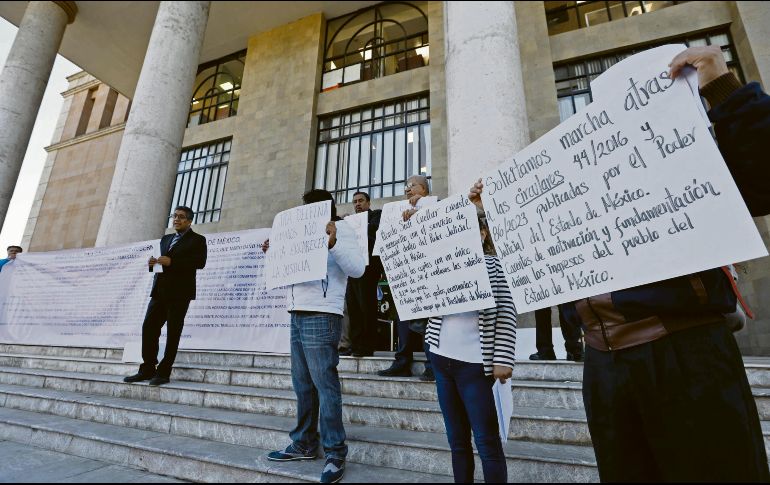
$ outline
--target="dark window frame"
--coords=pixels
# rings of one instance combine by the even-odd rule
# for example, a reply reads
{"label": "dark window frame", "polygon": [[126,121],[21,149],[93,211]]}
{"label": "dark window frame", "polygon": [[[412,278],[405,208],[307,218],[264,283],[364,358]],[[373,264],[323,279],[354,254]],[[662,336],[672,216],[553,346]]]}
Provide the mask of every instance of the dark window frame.
{"label": "dark window frame", "polygon": [[[568,4],[548,9],[549,2],[544,2],[544,6],[546,15],[546,19],[549,29],[553,19],[557,18],[565,12],[569,19],[569,12],[573,11],[578,25],[577,29],[571,29],[564,32],[567,32],[592,26],[585,25],[581,13],[585,13],[588,7],[600,4],[605,4],[603,9],[607,15],[608,22],[612,22],[613,20],[611,7],[617,4],[610,5],[610,1],[596,0],[589,0],[579,3],[575,1],[566,2]],[[628,18],[630,9],[628,8],[628,4],[638,4],[643,14],[649,13],[643,0],[637,1],[622,1],[621,4],[623,12],[623,17],[618,18]],[[671,7],[686,2],[673,0]]]}
{"label": "dark window frame", "polygon": [[[322,83],[321,91],[323,91],[382,77],[412,69],[409,64],[409,53],[423,47],[429,47],[428,28],[428,17],[422,9],[413,3],[396,1],[397,2],[386,2],[363,8],[351,13],[328,20],[324,40],[324,56],[322,70],[322,80],[327,73],[342,70],[342,77],[338,84],[325,88]],[[425,29],[418,32],[408,33],[402,24],[395,20],[385,17],[381,11],[383,6],[403,5],[416,10],[421,14],[425,21]],[[348,39],[344,53],[334,56],[330,55],[330,50],[338,34],[353,21],[368,14],[373,14],[373,20],[363,25]],[[350,50],[351,44],[361,32],[374,25],[374,37],[367,41],[363,50]],[[404,56],[406,65],[404,71],[385,72],[385,59],[392,56],[398,59],[400,55]],[[385,23],[393,23],[399,26],[405,35],[396,39],[385,41],[383,35],[382,30]],[[371,76],[366,78],[360,74],[358,79],[345,82],[345,70],[355,65],[360,65],[363,72],[367,65],[370,69]],[[371,57],[357,63],[347,64],[348,57],[367,51],[371,51]],[[337,27],[332,34],[328,25],[333,25],[337,20],[348,18]],[[331,62],[343,60],[342,67],[331,68]],[[409,41],[419,38],[419,45],[408,47]],[[392,44],[396,44],[396,50],[387,50]],[[380,42],[370,43],[377,38]],[[429,65],[429,59],[424,65]]]}
{"label": "dark window frame", "polygon": [[[429,92],[362,106],[354,109],[327,115],[319,119],[313,175],[313,187],[326,189],[334,196],[337,203],[349,203],[347,199],[354,191],[366,191],[372,199],[399,196],[398,185],[405,185],[407,179],[416,173],[408,173],[408,133],[411,127],[421,133],[423,129],[430,130],[430,107]],[[392,160],[383,160],[384,152],[380,157],[378,180],[375,184],[370,170],[368,184],[361,180],[362,150],[361,139],[368,136],[370,141],[379,134],[382,151],[385,151],[384,142],[387,131],[392,133]],[[432,164],[430,150],[426,148],[426,160],[422,159],[421,152],[418,147],[419,160],[413,161],[413,168],[430,180]],[[350,152],[354,139],[358,139],[357,174],[357,184],[348,186],[350,166]],[[403,166],[404,178],[397,178],[396,173],[402,170],[397,167],[396,145],[397,131],[404,129]],[[329,147],[334,144],[337,148],[336,173],[333,187],[328,187]],[[392,180],[384,181],[386,163],[391,163]],[[316,184],[321,162],[323,163],[323,180]],[[320,149],[326,146],[322,162],[318,157]],[[384,190],[392,186],[392,195],[382,195]],[[417,108],[408,108],[410,102],[416,102]],[[346,153],[341,153],[339,149],[344,142]],[[348,165],[340,170],[340,161]],[[364,129],[364,124],[371,124],[371,129]],[[370,169],[375,164],[369,156]],[[422,167],[426,167],[426,173],[422,172]]]}
{"label": "dark window frame", "polygon": [[[189,206],[195,213],[194,224],[220,222],[230,156],[232,145],[232,137],[223,138],[183,148],[181,152],[178,164],[174,190],[169,214],[168,227],[172,227],[173,209],[178,206]],[[189,191],[194,189],[201,176],[200,193],[196,194]]]}
{"label": "dark window frame", "polygon": [[[239,82],[229,74],[220,69],[224,64],[236,60],[245,65],[247,49],[240,51],[200,65],[196,73],[196,79],[203,72],[215,66],[214,73],[202,80],[194,87],[188,115],[187,127],[200,125],[237,115],[238,105],[240,96],[241,82]],[[231,78],[232,88],[222,91],[217,89],[216,81],[218,76],[226,75]],[[227,97],[227,116],[223,118],[218,118],[216,112],[223,103],[218,100],[223,96]],[[213,78],[214,86],[206,92],[204,96],[195,99],[195,93]],[[197,115],[197,121],[194,125],[190,123]],[[203,116],[213,111],[215,115],[211,116]]]}

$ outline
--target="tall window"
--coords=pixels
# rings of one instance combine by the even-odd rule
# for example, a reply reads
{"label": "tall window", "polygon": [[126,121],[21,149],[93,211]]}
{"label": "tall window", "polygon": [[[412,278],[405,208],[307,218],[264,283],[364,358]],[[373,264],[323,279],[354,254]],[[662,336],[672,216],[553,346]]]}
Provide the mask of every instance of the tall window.
{"label": "tall window", "polygon": [[373,198],[389,197],[403,195],[403,188],[409,176],[419,174],[431,177],[431,149],[428,94],[418,96],[389,102],[349,111],[320,119],[314,178],[314,187],[329,190],[338,203],[351,202],[355,191],[363,190]]}
{"label": "tall window", "polygon": [[380,4],[328,21],[326,35],[322,86],[322,90],[330,90],[346,84],[377,78],[427,65],[429,58],[428,29],[428,19],[425,13],[428,1],[415,2],[389,2]]}
{"label": "tall window", "polygon": [[[633,49],[606,56],[596,57],[560,65],[554,67],[560,120],[563,121],[593,101],[590,86],[590,82],[616,63],[636,53],[663,44],[657,44]],[[695,46],[720,45],[728,67],[741,81],[743,79],[742,72],[728,31],[719,31],[709,34],[699,34],[695,36],[667,41],[666,43],[683,43],[690,47]]]}
{"label": "tall window", "polygon": [[188,127],[226,118],[237,114],[238,104],[245,62],[246,52],[245,50],[199,66],[188,120]]}
{"label": "tall window", "polygon": [[611,21],[654,11],[684,2],[670,1],[544,1],[549,35],[553,35],[585,27],[593,26]]}
{"label": "tall window", "polygon": [[169,218],[168,227],[172,227],[173,209],[178,206],[188,206],[195,212],[194,224],[216,222],[220,220],[222,201],[231,147],[231,139],[224,139],[205,145],[184,149],[180,158]]}

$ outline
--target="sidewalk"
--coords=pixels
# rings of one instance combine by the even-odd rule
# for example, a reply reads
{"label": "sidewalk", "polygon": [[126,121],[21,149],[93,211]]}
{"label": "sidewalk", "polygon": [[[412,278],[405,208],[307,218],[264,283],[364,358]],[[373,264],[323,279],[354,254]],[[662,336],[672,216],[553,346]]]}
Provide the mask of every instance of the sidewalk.
{"label": "sidewalk", "polygon": [[0,441],[0,454],[3,458],[0,462],[0,483],[17,483],[26,482],[49,483],[184,483],[179,480],[146,472],[141,470],[33,447],[8,441]]}

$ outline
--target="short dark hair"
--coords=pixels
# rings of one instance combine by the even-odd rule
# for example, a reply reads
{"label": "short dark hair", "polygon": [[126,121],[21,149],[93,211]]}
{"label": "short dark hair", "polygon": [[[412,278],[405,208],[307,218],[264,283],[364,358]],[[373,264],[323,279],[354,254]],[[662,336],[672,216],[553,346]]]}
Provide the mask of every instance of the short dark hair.
{"label": "short dark hair", "polygon": [[187,219],[191,221],[193,220],[195,214],[191,208],[184,206],[177,206],[174,210],[174,212],[179,211],[184,211]]}
{"label": "short dark hair", "polygon": [[354,197],[359,194],[364,196],[367,202],[368,202],[371,200],[369,194],[365,192],[361,191],[358,191],[354,193],[353,196]]}
{"label": "short dark hair", "polygon": [[330,200],[331,202],[331,212],[332,220],[337,220],[336,206],[335,203],[334,198],[331,193],[325,190],[321,189],[312,189],[305,193],[302,197],[304,204],[308,204]]}
{"label": "short dark hair", "polygon": [[11,245],[7,247],[7,251],[13,248],[17,248],[18,250],[18,252],[23,252],[23,248],[19,246],[15,245]]}

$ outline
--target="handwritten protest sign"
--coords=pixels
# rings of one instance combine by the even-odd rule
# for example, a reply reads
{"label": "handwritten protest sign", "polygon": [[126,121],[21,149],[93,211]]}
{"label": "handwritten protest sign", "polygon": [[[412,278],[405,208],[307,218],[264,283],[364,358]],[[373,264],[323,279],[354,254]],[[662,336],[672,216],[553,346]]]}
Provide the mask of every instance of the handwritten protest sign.
{"label": "handwritten protest sign", "polygon": [[270,237],[270,247],[267,253],[266,278],[267,286],[269,290],[283,286],[322,279],[326,276],[328,253],[328,236],[326,232],[326,225],[331,219],[331,201],[324,201],[297,207],[278,213],[274,219]]}
{"label": "handwritten protest sign", "polygon": [[389,203],[383,205],[378,232],[373,251],[373,255],[380,256],[380,233],[389,229],[394,225],[403,220],[403,214],[406,210],[415,209],[420,209],[435,204],[439,199],[435,196],[428,196],[419,198],[415,207],[407,200],[397,201]]}
{"label": "handwritten protest sign", "polygon": [[397,223],[382,233],[381,257],[400,319],[406,320],[458,313],[489,308],[495,305],[484,259],[475,207],[462,195],[456,195],[436,204],[418,211],[409,221]]}
{"label": "handwritten protest sign", "polygon": [[491,231],[519,312],[525,312],[607,292],[653,282],[766,255],[766,249],[684,79],[670,80],[667,66],[677,51],[669,47],[626,58],[596,79],[593,86],[602,86],[596,100],[485,176],[483,200]]}
{"label": "handwritten protest sign", "polygon": [[365,211],[357,214],[350,215],[344,218],[345,222],[347,222],[354,231],[356,235],[357,242],[365,261],[368,266],[369,262],[369,250],[368,246],[369,242],[368,235],[368,220],[369,212]]}

